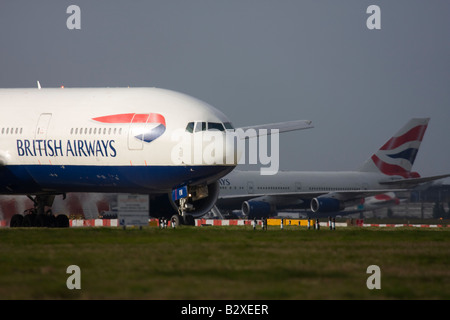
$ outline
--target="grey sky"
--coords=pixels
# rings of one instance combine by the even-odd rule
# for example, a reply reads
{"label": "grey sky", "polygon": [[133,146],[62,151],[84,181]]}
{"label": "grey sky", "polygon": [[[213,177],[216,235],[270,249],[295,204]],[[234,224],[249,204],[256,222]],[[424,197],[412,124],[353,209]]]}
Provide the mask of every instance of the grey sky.
{"label": "grey sky", "polygon": [[[405,1],[237,0],[83,1],[22,1],[2,0],[0,4],[0,87],[34,87],[39,79],[43,87],[155,86],[184,92],[207,102],[224,112],[236,126],[241,126],[297,119],[312,119],[316,128],[305,131],[287,133],[280,136],[280,168],[284,170],[354,170],[375,151],[411,117],[432,117],[414,168],[423,175],[450,173],[450,1]],[[366,27],[367,7],[376,3],[381,9],[381,30],[370,30]],[[81,7],[81,30],[68,30],[66,9],[71,3]]]}

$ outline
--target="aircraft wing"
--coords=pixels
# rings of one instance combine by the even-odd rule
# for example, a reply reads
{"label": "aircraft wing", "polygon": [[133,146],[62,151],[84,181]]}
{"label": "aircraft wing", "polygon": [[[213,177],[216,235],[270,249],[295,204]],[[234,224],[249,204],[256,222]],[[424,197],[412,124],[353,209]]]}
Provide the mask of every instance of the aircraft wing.
{"label": "aircraft wing", "polygon": [[363,198],[374,196],[385,193],[390,192],[401,192],[408,191],[408,189],[376,189],[372,190],[368,190],[340,191],[325,193],[324,192],[324,196],[326,193],[330,198],[334,198],[343,201],[350,201],[357,200]]}
{"label": "aircraft wing", "polygon": [[278,198],[281,200],[289,198],[294,199],[309,200],[323,195],[327,195],[332,198],[338,199],[342,201],[349,201],[381,194],[389,192],[402,192],[410,190],[415,186],[424,183],[445,178],[450,177],[450,173],[442,175],[418,178],[405,179],[381,182],[379,183],[392,188],[368,190],[346,190],[329,192],[331,191],[324,191],[302,192],[303,191],[284,193],[270,193],[252,194],[230,195],[219,195],[219,199],[233,200],[240,200],[245,201],[256,198],[265,197],[271,197],[273,200]]}
{"label": "aircraft wing", "polygon": [[338,199],[344,201],[349,201],[385,193],[388,192],[398,192],[407,191],[407,189],[377,189],[373,190],[368,190],[336,191],[332,192],[326,191],[304,192],[275,193],[253,194],[227,195],[219,195],[218,199],[229,200],[237,200],[246,201],[251,199],[265,197],[269,197],[273,199],[277,199],[284,200],[288,199],[309,200],[316,197],[324,195],[329,195],[330,197]]}
{"label": "aircraft wing", "polygon": [[326,194],[328,192],[291,192],[287,193],[266,193],[256,194],[258,193],[250,194],[226,195],[220,195],[220,193],[218,199],[238,199],[244,201],[251,199],[256,198],[267,196],[276,197],[284,197],[284,198],[288,197],[303,198],[307,199],[322,195],[322,194]]}
{"label": "aircraft wing", "polygon": [[295,121],[290,121],[259,125],[249,126],[239,128],[235,129],[237,133],[241,135],[241,139],[250,138],[263,135],[270,135],[272,130],[277,129],[279,134],[280,133],[308,129],[313,128],[312,121],[308,120],[293,120]]}
{"label": "aircraft wing", "polygon": [[351,203],[357,203],[363,198],[380,194],[387,192],[403,191],[406,189],[390,189],[382,190],[370,190],[346,191],[329,192],[325,191],[321,192],[317,191],[311,192],[301,192],[279,193],[255,194],[229,195],[219,195],[217,202],[217,207],[230,210],[240,209],[245,201],[265,202],[277,206],[295,208],[299,206],[304,206],[309,207],[310,203],[312,199],[320,196],[324,196],[337,199],[348,204]]}
{"label": "aircraft wing", "polygon": [[401,188],[411,188],[417,185],[424,183],[441,179],[448,177],[450,177],[450,174],[445,174],[443,175],[434,176],[417,178],[404,179],[381,182],[380,183],[380,184],[388,186],[393,186]]}

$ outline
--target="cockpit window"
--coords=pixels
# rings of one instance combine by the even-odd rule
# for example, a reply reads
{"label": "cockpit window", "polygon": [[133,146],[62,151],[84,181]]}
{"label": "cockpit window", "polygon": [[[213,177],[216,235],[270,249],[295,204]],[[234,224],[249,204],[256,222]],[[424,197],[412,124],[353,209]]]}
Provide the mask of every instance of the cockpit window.
{"label": "cockpit window", "polygon": [[194,122],[189,122],[186,127],[186,130],[184,130],[190,133],[192,133],[194,128]]}
{"label": "cockpit window", "polygon": [[210,130],[217,130],[221,131],[230,130],[235,130],[230,122],[220,123],[222,122],[202,122],[198,121],[196,122],[189,122],[186,127],[185,131],[190,133],[203,131]]}
{"label": "cockpit window", "polygon": [[208,122],[208,130],[215,130],[224,131],[224,127],[222,123],[220,123]]}
{"label": "cockpit window", "polygon": [[234,130],[234,128],[230,122],[224,122],[225,129],[230,130]]}
{"label": "cockpit window", "polygon": [[206,122],[196,122],[195,131],[195,132],[204,131],[206,130]]}

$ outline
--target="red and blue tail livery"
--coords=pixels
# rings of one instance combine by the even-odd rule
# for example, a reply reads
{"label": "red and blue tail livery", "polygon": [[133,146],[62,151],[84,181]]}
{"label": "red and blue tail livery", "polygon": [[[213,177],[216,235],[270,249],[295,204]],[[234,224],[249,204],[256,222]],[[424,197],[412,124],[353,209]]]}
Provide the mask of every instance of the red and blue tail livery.
{"label": "red and blue tail livery", "polygon": [[360,171],[379,172],[389,176],[400,176],[404,178],[418,178],[421,176],[416,172],[411,172],[411,170],[429,122],[429,118],[413,118],[393,136],[361,167]]}
{"label": "red and blue tail livery", "polygon": [[414,118],[410,120],[391,138],[374,154],[368,159],[360,169],[360,171],[379,172],[389,176],[400,176],[404,178],[418,178],[421,176],[416,172],[411,172],[412,167],[416,158],[417,153],[428,126],[429,118]]}

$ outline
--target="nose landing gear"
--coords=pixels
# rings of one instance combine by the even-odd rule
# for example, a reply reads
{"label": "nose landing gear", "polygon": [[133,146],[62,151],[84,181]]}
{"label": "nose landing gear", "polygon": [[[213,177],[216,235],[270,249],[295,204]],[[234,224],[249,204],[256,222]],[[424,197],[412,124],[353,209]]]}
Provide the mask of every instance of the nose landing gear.
{"label": "nose landing gear", "polygon": [[188,203],[187,202],[187,197],[183,198],[182,197],[179,201],[178,214],[176,214],[171,217],[171,221],[172,221],[177,225],[175,226],[184,225],[189,225],[194,226],[195,224],[195,220],[193,216],[189,214],[186,213],[186,209],[192,207],[192,204]]}

